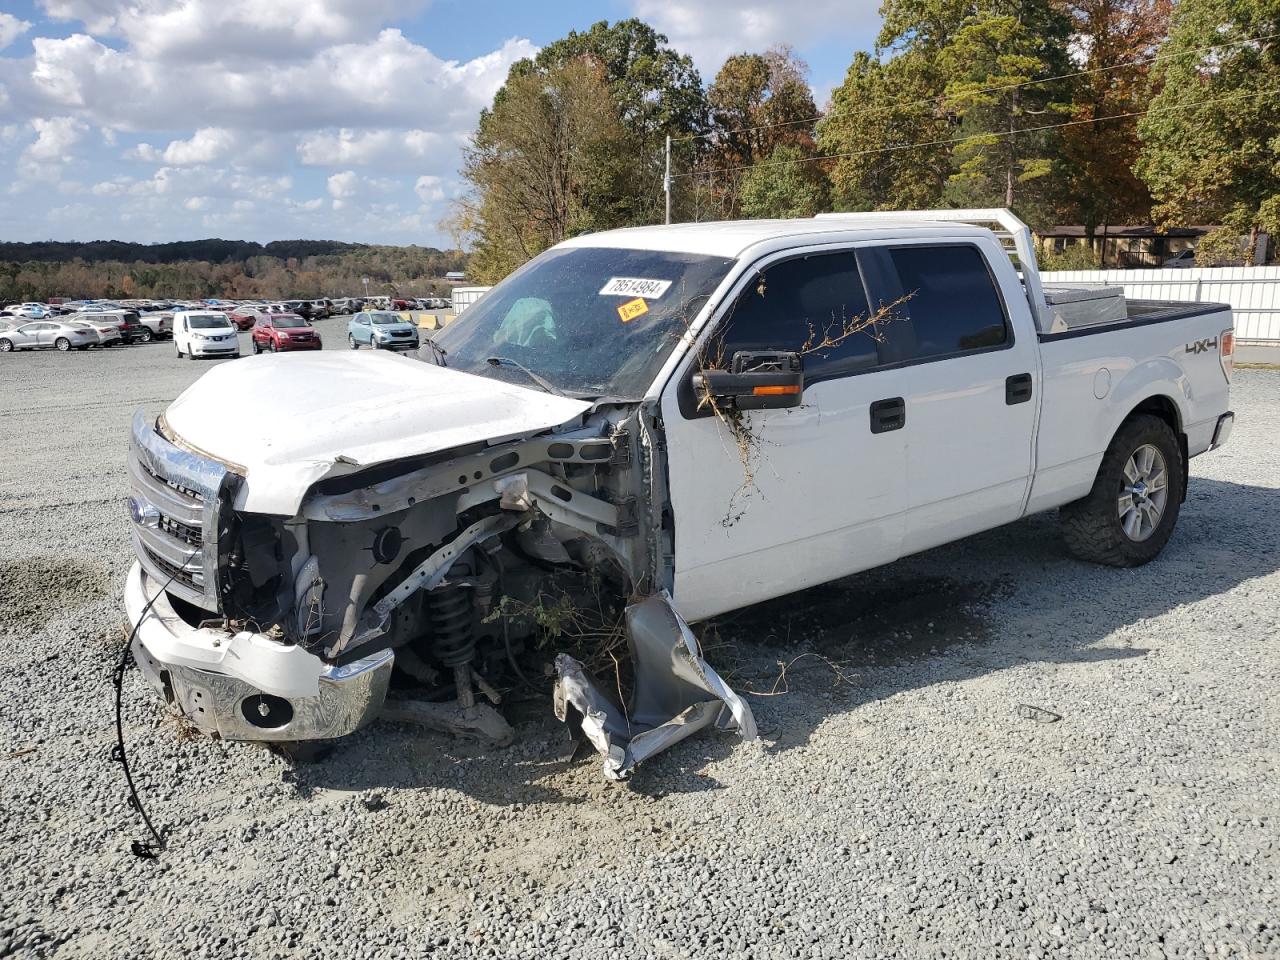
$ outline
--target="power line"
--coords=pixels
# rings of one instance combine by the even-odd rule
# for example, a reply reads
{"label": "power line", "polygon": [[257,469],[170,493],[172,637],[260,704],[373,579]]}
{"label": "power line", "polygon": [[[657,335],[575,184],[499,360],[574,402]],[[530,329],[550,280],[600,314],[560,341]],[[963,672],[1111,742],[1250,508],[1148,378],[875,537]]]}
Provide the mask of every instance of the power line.
{"label": "power line", "polygon": [[[1214,44],[1175,53],[1158,54],[1151,57],[1044,78],[1020,81],[988,87],[967,93],[966,96],[974,96],[1048,83],[1143,65],[1209,51],[1241,46],[1280,38],[1280,32],[1227,43]],[[908,98],[893,100],[888,103],[853,111],[827,113],[805,118],[700,134],[692,134],[671,138],[672,143],[711,138],[733,134],[813,123],[826,119],[835,119],[860,116],[870,113],[882,112],[903,105],[926,105],[950,99],[945,95],[914,101]]]}
{"label": "power line", "polygon": [[763,161],[755,163],[703,170],[696,170],[685,173],[672,175],[672,180],[721,173],[727,173],[763,167],[795,165],[805,163],[841,159],[927,147],[955,144],[979,137],[988,138],[1002,138],[1048,130],[1142,116],[1207,105],[1222,102],[1280,93],[1280,87],[1272,89],[1203,100],[1162,109],[1154,108],[1093,118],[1067,121],[1016,130],[978,133],[953,138],[941,139],[881,148],[822,155],[791,160]]}

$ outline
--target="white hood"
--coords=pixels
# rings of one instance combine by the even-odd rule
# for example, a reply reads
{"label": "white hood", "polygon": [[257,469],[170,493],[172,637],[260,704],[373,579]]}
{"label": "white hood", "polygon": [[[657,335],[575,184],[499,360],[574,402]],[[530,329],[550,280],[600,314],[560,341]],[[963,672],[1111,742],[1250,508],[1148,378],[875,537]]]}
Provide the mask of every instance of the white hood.
{"label": "white hood", "polygon": [[243,470],[248,481],[236,507],[253,512],[294,516],[309,486],[332,472],[344,473],[391,460],[438,452],[478,441],[496,442],[553,428],[574,419],[590,407],[589,403],[385,353],[383,352],[276,354],[241,359],[213,368],[179,396],[164,413],[168,426],[179,442]]}

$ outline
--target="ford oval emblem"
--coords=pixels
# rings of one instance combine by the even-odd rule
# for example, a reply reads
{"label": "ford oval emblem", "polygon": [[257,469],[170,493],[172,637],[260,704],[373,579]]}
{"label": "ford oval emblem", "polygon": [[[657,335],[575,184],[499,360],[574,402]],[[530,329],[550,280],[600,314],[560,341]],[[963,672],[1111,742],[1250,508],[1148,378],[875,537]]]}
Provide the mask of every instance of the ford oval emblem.
{"label": "ford oval emblem", "polygon": [[135,524],[142,526],[156,526],[160,518],[160,512],[156,507],[146,500],[136,496],[129,496],[126,501],[130,517]]}

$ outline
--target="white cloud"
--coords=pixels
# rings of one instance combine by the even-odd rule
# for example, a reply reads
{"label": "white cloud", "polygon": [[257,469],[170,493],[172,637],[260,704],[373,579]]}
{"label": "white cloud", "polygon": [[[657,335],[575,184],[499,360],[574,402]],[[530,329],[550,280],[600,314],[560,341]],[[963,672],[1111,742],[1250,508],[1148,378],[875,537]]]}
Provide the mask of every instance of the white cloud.
{"label": "white cloud", "polygon": [[236,149],[239,139],[236,132],[223,128],[204,127],[196,130],[189,140],[173,140],[163,152],[162,159],[166,164],[183,166],[214,163],[226,159]]}
{"label": "white cloud", "polygon": [[146,58],[184,61],[209,59],[211,50],[224,57],[269,57],[277,59],[309,55],[315,47],[367,38],[376,33],[378,24],[414,14],[425,5],[424,0],[208,0],[134,0],[129,4],[112,0],[40,0],[50,19],[82,23],[91,34],[119,36]]}
{"label": "white cloud", "polygon": [[36,118],[31,121],[31,128],[36,132],[35,140],[26,147],[19,160],[18,171],[21,180],[55,182],[60,178],[63,167],[73,159],[72,151],[88,130],[88,125],[73,117],[62,116],[50,118]]}
{"label": "white cloud", "polygon": [[691,55],[706,79],[710,81],[728,56],[744,52],[760,52],[781,43],[800,47],[819,42],[848,42],[851,47],[873,38],[880,25],[879,0],[812,0],[801,4],[777,0],[634,0],[632,6],[636,15],[667,35],[674,49]]}
{"label": "white cloud", "polygon": [[341,209],[355,196],[359,189],[359,176],[353,171],[349,170],[327,177],[327,190],[332,199],[333,210]]}
{"label": "white cloud", "polygon": [[414,189],[420,200],[425,204],[429,204],[443,200],[446,194],[441,177],[436,176],[424,175],[417,179]]}
{"label": "white cloud", "polygon": [[31,26],[31,22],[22,20],[9,13],[0,12],[0,49],[4,49],[14,42],[17,38],[27,32]]}
{"label": "white cloud", "polygon": [[297,152],[301,163],[310,166],[326,166],[375,165],[382,169],[412,170],[421,168],[424,161],[434,157],[453,163],[456,157],[455,149],[441,133],[420,129],[398,130],[394,129],[358,130],[343,128],[336,131],[319,131],[305,135],[298,141]]}

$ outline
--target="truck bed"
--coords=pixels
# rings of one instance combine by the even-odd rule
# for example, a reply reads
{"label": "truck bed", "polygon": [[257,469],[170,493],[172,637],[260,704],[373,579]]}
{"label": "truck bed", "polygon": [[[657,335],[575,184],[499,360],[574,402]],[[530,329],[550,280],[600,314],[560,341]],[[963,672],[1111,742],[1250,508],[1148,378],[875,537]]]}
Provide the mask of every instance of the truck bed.
{"label": "truck bed", "polygon": [[1085,336],[1146,325],[1164,323],[1186,318],[1223,312],[1229,314],[1231,308],[1229,304],[1215,303],[1195,303],[1178,301],[1135,300],[1125,299],[1126,310],[1124,318],[1093,322],[1083,322],[1078,319],[1065,319],[1065,329],[1039,333],[1039,339],[1043,342]]}

